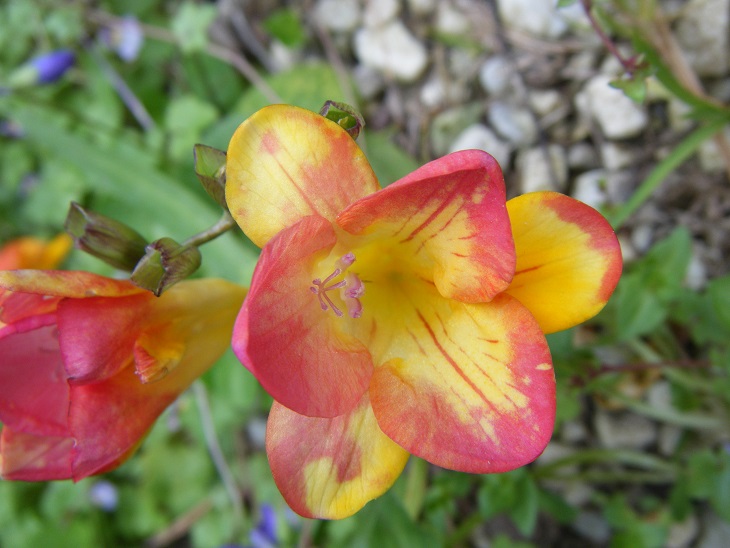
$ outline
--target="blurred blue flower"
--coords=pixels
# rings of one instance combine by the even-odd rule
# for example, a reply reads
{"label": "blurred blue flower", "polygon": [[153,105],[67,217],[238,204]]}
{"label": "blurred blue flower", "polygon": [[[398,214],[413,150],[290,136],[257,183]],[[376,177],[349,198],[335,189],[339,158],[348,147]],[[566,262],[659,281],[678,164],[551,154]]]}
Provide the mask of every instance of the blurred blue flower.
{"label": "blurred blue flower", "polygon": [[112,512],[117,508],[119,496],[116,486],[107,480],[101,480],[94,483],[89,490],[88,495],[92,505],[106,512]]}
{"label": "blurred blue flower", "polygon": [[8,79],[8,85],[10,89],[16,89],[41,84],[51,83],[56,81],[64,75],[68,69],[74,65],[75,61],[75,54],[69,50],[57,50],[52,52],[46,53],[35,57],[11,73]]}
{"label": "blurred blue flower", "polygon": [[75,54],[69,50],[58,50],[34,58],[29,63],[36,69],[38,76],[37,83],[50,83],[59,79],[75,62]]}
{"label": "blurred blue flower", "polygon": [[261,505],[261,518],[254,529],[250,533],[251,548],[275,548],[278,546],[277,529],[277,522],[275,510],[271,505],[265,503]]}
{"label": "blurred blue flower", "polygon": [[134,61],[138,56],[144,41],[144,34],[139,22],[134,16],[126,16],[117,20],[109,26],[103,29],[99,35],[100,40],[116,53],[123,60],[127,62]]}

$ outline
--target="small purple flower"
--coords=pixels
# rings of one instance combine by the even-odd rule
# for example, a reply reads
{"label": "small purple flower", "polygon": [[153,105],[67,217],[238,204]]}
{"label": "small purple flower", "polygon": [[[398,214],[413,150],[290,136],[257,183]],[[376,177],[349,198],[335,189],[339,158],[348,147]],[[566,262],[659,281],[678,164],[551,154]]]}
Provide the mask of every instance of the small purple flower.
{"label": "small purple flower", "polygon": [[139,22],[134,16],[126,16],[112,23],[109,27],[102,29],[99,35],[99,39],[111,49],[116,52],[119,57],[126,62],[131,62],[137,58],[143,44],[144,38],[143,31]]}
{"label": "small purple flower", "polygon": [[277,522],[275,510],[271,505],[265,503],[261,505],[261,518],[254,529],[250,532],[250,540],[252,548],[275,548],[278,546],[277,529]]}
{"label": "small purple flower", "polygon": [[93,484],[89,490],[88,495],[92,505],[106,512],[112,512],[117,508],[119,495],[116,486],[110,482],[105,480],[100,480]]}
{"label": "small purple flower", "polygon": [[60,78],[75,62],[75,54],[69,50],[56,50],[33,58],[29,63],[37,72],[37,78],[36,82],[42,84],[54,82]]}

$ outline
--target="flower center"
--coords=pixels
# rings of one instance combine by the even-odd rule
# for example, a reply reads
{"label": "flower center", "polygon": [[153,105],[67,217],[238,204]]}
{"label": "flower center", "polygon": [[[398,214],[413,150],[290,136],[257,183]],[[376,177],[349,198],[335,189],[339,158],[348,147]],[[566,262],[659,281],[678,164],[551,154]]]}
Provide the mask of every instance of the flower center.
{"label": "flower center", "polygon": [[[334,271],[323,280],[319,278],[313,280],[310,289],[318,297],[321,308],[325,311],[329,308],[339,317],[343,316],[343,312],[335,305],[328,293],[339,288],[340,299],[345,303],[349,317],[358,318],[362,315],[362,305],[359,299],[364,293],[364,285],[356,274],[347,272],[348,268],[356,261],[353,253],[347,253],[336,261]],[[343,274],[344,278],[339,281],[334,281]]]}

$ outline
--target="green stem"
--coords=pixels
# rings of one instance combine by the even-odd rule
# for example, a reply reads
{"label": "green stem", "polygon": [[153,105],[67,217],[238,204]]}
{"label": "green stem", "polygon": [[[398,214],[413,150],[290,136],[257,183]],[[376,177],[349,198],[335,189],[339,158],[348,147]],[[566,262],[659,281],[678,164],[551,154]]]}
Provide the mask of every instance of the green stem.
{"label": "green stem", "polygon": [[184,246],[189,246],[198,247],[218,237],[236,226],[236,223],[228,212],[226,211],[220,219],[213,226],[187,239],[183,243]]}
{"label": "green stem", "polygon": [[554,478],[553,472],[567,466],[583,464],[608,463],[618,463],[643,469],[649,471],[673,474],[677,471],[675,466],[659,458],[644,453],[620,449],[588,449],[579,451],[546,465],[536,466],[532,469],[534,477],[538,479],[547,477]]}
{"label": "green stem", "polygon": [[654,168],[632,196],[621,208],[609,217],[615,230],[619,229],[626,221],[654,192],[667,176],[693,155],[702,143],[720,131],[726,125],[727,120],[723,118],[701,126],[683,139],[667,157],[658,164]]}
{"label": "green stem", "polygon": [[409,463],[407,472],[405,493],[403,499],[404,506],[409,516],[415,520],[422,510],[426,491],[428,466],[426,461],[416,457],[412,457]]}

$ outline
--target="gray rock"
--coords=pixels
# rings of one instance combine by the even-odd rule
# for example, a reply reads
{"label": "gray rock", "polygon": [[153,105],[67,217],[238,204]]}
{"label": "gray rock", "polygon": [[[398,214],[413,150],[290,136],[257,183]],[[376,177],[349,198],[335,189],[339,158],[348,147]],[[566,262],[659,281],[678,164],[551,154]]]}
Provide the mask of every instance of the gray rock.
{"label": "gray rock", "polygon": [[609,85],[611,78],[605,75],[599,75],[592,78],[585,87],[587,107],[593,118],[597,122],[605,136],[609,139],[623,139],[636,136],[646,127],[648,120],[647,115],[643,108],[632,101],[621,91]]}
{"label": "gray rock", "polygon": [[572,196],[576,199],[596,209],[600,209],[606,204],[608,200],[605,188],[607,177],[606,171],[602,169],[598,169],[581,173],[575,180]]}
{"label": "gray rock", "polygon": [[632,149],[610,141],[602,142],[600,149],[603,166],[610,171],[618,171],[633,165],[635,156]]}
{"label": "gray rock", "polygon": [[360,6],[358,0],[318,0],[315,10],[317,21],[326,28],[332,31],[344,33],[354,30],[360,22],[361,16]]}
{"label": "gray rock", "polygon": [[504,96],[514,89],[516,75],[512,64],[506,57],[499,55],[495,55],[488,58],[482,65],[479,70],[479,81],[483,89],[490,95],[496,97],[500,97]]}
{"label": "gray rock", "polygon": [[584,142],[579,142],[570,146],[568,150],[568,164],[571,169],[582,170],[590,169],[598,167],[598,156],[595,151],[594,147]]}
{"label": "gray rock", "polygon": [[537,137],[537,128],[534,119],[527,109],[513,105],[504,101],[495,101],[489,106],[488,113],[488,120],[492,127],[503,137],[515,146],[528,146],[534,143]]}
{"label": "gray rock", "polygon": [[355,67],[353,71],[353,78],[360,96],[364,99],[372,99],[384,89],[385,84],[380,72],[373,68],[360,64]]}
{"label": "gray rock", "polygon": [[435,10],[437,4],[437,0],[407,0],[408,7],[410,11],[416,15],[422,16],[427,15],[431,13]]}
{"label": "gray rock", "polygon": [[595,544],[601,545],[607,542],[611,536],[611,530],[610,526],[602,515],[598,512],[586,511],[581,511],[572,524],[572,528],[581,535]]}
{"label": "gray rock", "polygon": [[560,191],[564,189],[567,179],[567,162],[564,149],[560,145],[552,144],[547,147],[547,151],[542,147],[538,147],[521,151],[517,158],[517,167],[519,175],[520,192],[525,193],[546,190]]}
{"label": "gray rock", "polygon": [[379,27],[391,21],[400,13],[401,5],[399,0],[366,0],[363,15],[363,21],[366,26],[371,27]]}
{"label": "gray rock", "polygon": [[642,416],[631,413],[610,413],[600,408],[596,414],[594,423],[596,432],[602,446],[611,449],[642,449],[654,443],[657,438],[657,428],[654,422]]}
{"label": "gray rock", "polygon": [[726,74],[729,66],[730,36],[730,0],[690,0],[683,9],[676,28],[677,41],[681,44],[683,52],[695,72],[700,76],[721,76]]}
{"label": "gray rock", "polygon": [[360,61],[365,65],[378,70],[386,76],[394,78],[404,82],[413,82],[423,73],[428,61],[427,53],[424,45],[413,36],[400,20],[395,20],[377,28],[360,28],[355,35],[355,52]]}
{"label": "gray rock", "polygon": [[470,22],[466,15],[458,9],[450,1],[441,1],[438,5],[436,16],[435,25],[436,29],[441,33],[449,35],[462,35],[469,30]]}
{"label": "gray rock", "polygon": [[519,30],[541,38],[558,38],[568,30],[568,24],[556,8],[555,0],[498,0],[497,4],[500,16],[504,24],[509,28]]}
{"label": "gray rock", "polygon": [[499,139],[498,136],[483,124],[475,124],[468,127],[459,135],[450,148],[449,152],[454,152],[460,150],[476,149],[485,151],[492,155],[503,168],[508,166],[512,148],[506,143]]}

